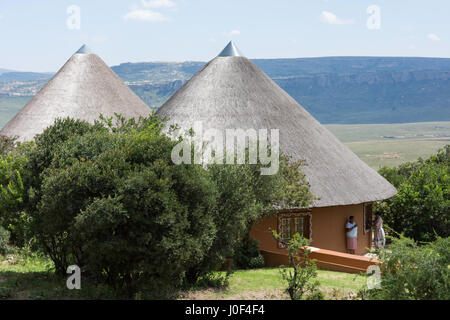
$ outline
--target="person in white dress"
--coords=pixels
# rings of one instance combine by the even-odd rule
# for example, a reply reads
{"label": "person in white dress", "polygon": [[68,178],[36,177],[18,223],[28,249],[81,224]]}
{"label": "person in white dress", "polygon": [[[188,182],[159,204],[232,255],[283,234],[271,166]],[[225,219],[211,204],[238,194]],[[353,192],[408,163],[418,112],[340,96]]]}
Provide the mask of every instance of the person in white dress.
{"label": "person in white dress", "polygon": [[383,221],[380,213],[376,213],[376,215],[374,223],[374,245],[376,249],[384,248],[385,244],[385,233],[383,227]]}
{"label": "person in white dress", "polygon": [[350,254],[354,254],[356,253],[357,245],[357,238],[358,230],[356,222],[354,222],[354,217],[350,216],[346,222],[345,228],[347,241],[347,252]]}

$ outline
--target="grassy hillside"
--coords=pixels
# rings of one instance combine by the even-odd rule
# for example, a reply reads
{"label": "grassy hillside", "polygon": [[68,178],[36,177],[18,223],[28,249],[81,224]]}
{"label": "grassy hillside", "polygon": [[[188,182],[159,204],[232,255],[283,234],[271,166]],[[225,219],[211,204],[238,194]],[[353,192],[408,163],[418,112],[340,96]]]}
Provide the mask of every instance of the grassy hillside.
{"label": "grassy hillside", "polygon": [[327,125],[326,127],[364,161],[370,166],[375,169],[379,169],[383,166],[388,166],[393,167],[405,162],[418,160],[419,157],[426,158],[434,154],[441,148],[450,143],[450,122],[431,122],[427,123],[391,124],[349,125]]}
{"label": "grassy hillside", "polygon": [[27,104],[32,97],[4,97],[0,96],[0,128],[2,128],[9,120],[13,118],[16,113],[25,105]]}

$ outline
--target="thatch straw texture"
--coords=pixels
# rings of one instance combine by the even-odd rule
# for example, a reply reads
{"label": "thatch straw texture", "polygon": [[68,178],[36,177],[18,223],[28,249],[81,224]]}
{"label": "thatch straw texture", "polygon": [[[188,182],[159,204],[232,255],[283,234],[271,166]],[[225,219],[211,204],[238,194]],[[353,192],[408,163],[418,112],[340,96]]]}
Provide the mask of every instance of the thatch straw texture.
{"label": "thatch straw texture", "polygon": [[1,131],[0,134],[12,137],[17,136],[19,141],[32,140],[36,134],[42,133],[44,129],[53,124],[55,119],[69,117],[85,120],[91,123],[98,119],[100,114],[110,117],[116,113],[120,113],[127,118],[146,116],[151,112],[150,108],[123,83],[121,79],[95,54],[75,53],[58,72],[36,95],[13,119],[9,121]]}
{"label": "thatch straw texture", "polygon": [[396,194],[396,189],[375,171],[363,162],[324,127],[252,62],[245,57],[230,56],[226,57],[218,57],[211,61],[166,102],[157,113],[160,117],[167,117],[170,124],[177,124],[184,130],[192,129],[194,121],[202,121],[204,129],[213,128],[222,130],[239,128],[246,129],[280,129],[280,147],[282,151],[292,156],[293,160],[306,159],[307,166],[303,169],[311,185],[311,192],[320,198],[313,206],[320,207],[356,204],[375,201],[388,198]]}

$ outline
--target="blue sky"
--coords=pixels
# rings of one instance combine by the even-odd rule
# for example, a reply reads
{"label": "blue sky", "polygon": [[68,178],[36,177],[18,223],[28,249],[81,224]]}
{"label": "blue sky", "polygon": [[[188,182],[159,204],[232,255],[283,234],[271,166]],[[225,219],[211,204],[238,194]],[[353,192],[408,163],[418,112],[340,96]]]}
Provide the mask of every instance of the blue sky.
{"label": "blue sky", "polygon": [[[446,0],[231,0],[127,0],[117,1],[95,0],[0,0],[0,68],[28,71],[56,71],[85,42],[111,66],[126,62],[155,61],[208,61],[218,54],[229,40],[233,40],[248,58],[280,58],[334,56],[403,56],[450,57],[450,28],[448,18],[450,10],[450,1]],[[81,10],[78,21],[76,11],[67,11],[72,5]],[[375,10],[366,11],[372,5],[376,5]]]}

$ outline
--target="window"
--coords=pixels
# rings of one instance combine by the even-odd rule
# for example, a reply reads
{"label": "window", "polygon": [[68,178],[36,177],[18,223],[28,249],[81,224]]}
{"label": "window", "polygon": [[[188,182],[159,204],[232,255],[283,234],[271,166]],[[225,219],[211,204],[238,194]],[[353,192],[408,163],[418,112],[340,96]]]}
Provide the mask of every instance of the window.
{"label": "window", "polygon": [[291,237],[291,218],[287,217],[281,219],[281,228],[280,232],[281,238],[283,241],[288,241]]}
{"label": "window", "polygon": [[304,236],[305,232],[304,228],[304,224],[305,216],[301,217],[295,217],[294,220],[295,229],[293,234],[298,233],[302,236]]}
{"label": "window", "polygon": [[281,242],[289,241],[294,234],[298,233],[306,238],[310,238],[311,234],[310,229],[311,224],[310,221],[311,215],[308,213],[301,212],[303,213],[278,213],[278,232],[281,236],[281,240],[279,243],[280,249],[285,247]]}
{"label": "window", "polygon": [[364,216],[363,214],[364,220],[364,234],[370,232],[371,230],[373,220],[372,213],[372,203],[367,203],[369,204],[364,204]]}

